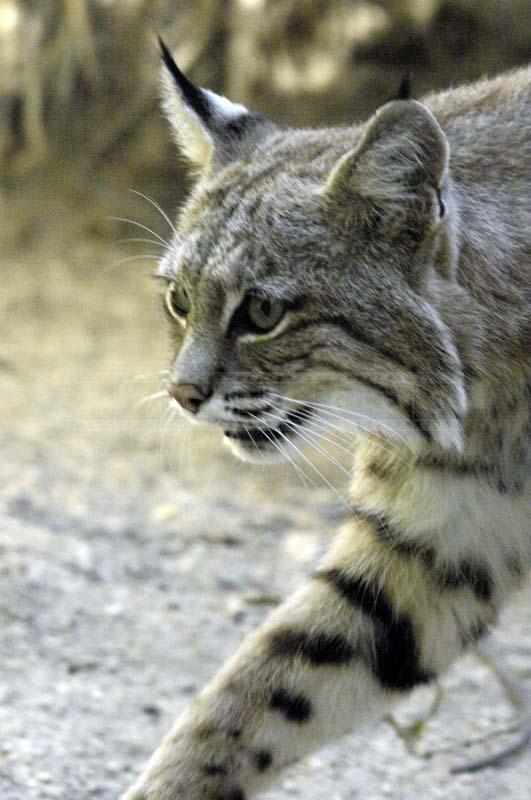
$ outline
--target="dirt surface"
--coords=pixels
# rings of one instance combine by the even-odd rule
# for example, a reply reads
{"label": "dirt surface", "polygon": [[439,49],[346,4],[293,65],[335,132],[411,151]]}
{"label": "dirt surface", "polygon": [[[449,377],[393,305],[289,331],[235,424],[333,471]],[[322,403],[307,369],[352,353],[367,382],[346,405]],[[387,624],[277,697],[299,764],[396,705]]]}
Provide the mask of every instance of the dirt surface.
{"label": "dirt surface", "polygon": [[[271,471],[236,463],[216,436],[205,435],[166,420],[165,401],[156,398],[135,409],[138,400],[161,389],[157,373],[166,366],[166,340],[148,277],[150,261],[112,267],[125,253],[107,245],[77,242],[60,251],[1,257],[0,372],[0,734],[0,799],[5,800],[114,800],[132,780],[172,720],[241,640],[309,571],[343,513],[337,496],[323,483],[307,490],[289,468]],[[310,758],[287,774],[270,798],[309,800],[420,800],[500,800],[530,800],[531,748],[502,767],[471,775],[450,776],[449,767],[512,741],[511,725],[518,719],[492,669],[471,653],[444,678],[438,711],[421,725],[415,722],[427,714],[436,690],[419,690],[396,715],[405,730],[400,737],[389,721],[362,732]],[[531,691],[531,591],[529,586],[504,614],[495,644],[524,687]],[[338,475],[326,474],[340,488]]]}

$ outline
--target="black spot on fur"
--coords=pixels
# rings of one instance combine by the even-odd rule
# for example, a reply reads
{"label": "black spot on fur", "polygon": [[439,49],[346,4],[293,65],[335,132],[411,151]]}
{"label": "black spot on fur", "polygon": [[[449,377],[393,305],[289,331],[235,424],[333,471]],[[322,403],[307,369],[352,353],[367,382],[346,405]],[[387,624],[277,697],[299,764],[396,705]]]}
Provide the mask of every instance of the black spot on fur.
{"label": "black spot on fur", "polygon": [[353,648],[343,636],[335,634],[331,635],[320,632],[305,633],[307,632],[287,629],[282,629],[275,632],[270,638],[270,653],[274,656],[300,657],[314,666],[329,665],[342,665],[350,662],[355,654]]}
{"label": "black spot on fur", "polygon": [[217,795],[215,800],[246,800],[246,797],[242,790],[238,787],[230,789],[227,793]]}
{"label": "black spot on fur", "polygon": [[435,561],[436,553],[434,549],[428,545],[418,542],[404,539],[401,533],[392,527],[383,515],[356,510],[355,515],[371,522],[374,530],[381,543],[389,547],[396,553],[403,556],[420,558],[428,570],[431,570]]}
{"label": "black spot on fur", "polygon": [[422,668],[415,636],[412,624],[408,616],[396,613],[384,590],[363,578],[348,575],[336,568],[316,573],[317,578],[325,580],[345,599],[354,607],[372,619],[374,623],[374,644],[369,656],[369,665],[377,679],[384,688],[403,691],[432,680],[434,676]]}
{"label": "black spot on fur", "polygon": [[407,691],[418,685],[430,682],[436,676],[423,669],[420,663],[417,644],[411,622],[405,615],[399,615],[389,627],[377,629],[375,638],[373,671],[381,685],[385,688],[401,691]]}
{"label": "black spot on fur", "polygon": [[439,579],[442,586],[447,589],[453,589],[470,588],[480,600],[487,602],[492,598],[494,586],[493,578],[485,566],[469,561],[464,561],[457,565],[452,565],[438,571]]}
{"label": "black spot on fur", "polygon": [[240,391],[235,391],[224,394],[225,403],[233,399],[241,399],[263,397],[265,393],[263,390],[253,390],[248,392]]}
{"label": "black spot on fur", "polygon": [[224,775],[228,774],[226,768],[219,764],[211,763],[204,766],[204,773],[209,776]]}
{"label": "black spot on fur", "polygon": [[231,790],[230,790],[227,796],[226,800],[246,800],[246,797],[243,791],[239,788],[235,788]]}
{"label": "black spot on fur", "polygon": [[472,589],[479,600],[488,601],[492,598],[494,587],[494,581],[486,566],[466,560],[457,565],[436,566],[436,552],[431,546],[420,543],[404,540],[399,532],[392,527],[383,516],[356,510],[355,515],[371,522],[374,530],[380,541],[390,547],[394,552],[404,556],[420,558],[427,570],[433,577],[440,587],[446,590],[455,590],[468,587]]}
{"label": "black spot on fur", "polygon": [[268,750],[262,750],[257,752],[255,756],[255,761],[258,772],[265,772],[272,764],[273,760],[272,755]]}
{"label": "black spot on fur", "polygon": [[317,572],[315,577],[326,581],[332,585],[340,595],[356,608],[372,618],[388,626],[393,622],[393,610],[391,604],[379,587],[371,584],[366,578],[355,576],[350,576],[338,569],[333,568],[328,570]]}
{"label": "black spot on fur", "polygon": [[309,719],[312,713],[312,709],[310,701],[302,695],[295,694],[283,689],[279,689],[273,692],[270,702],[270,708],[281,712],[289,722],[304,723]]}

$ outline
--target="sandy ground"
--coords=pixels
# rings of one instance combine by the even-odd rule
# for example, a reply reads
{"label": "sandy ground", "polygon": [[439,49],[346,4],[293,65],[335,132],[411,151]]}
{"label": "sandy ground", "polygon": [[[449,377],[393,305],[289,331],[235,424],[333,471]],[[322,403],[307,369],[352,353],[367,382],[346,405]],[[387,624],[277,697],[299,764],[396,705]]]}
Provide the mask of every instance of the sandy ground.
{"label": "sandy ground", "polygon": [[[161,388],[157,373],[166,366],[166,341],[148,277],[150,262],[112,267],[125,253],[112,247],[79,242],[60,251],[1,258],[0,373],[0,799],[4,800],[115,800],[132,779],[175,716],[247,633],[300,581],[324,547],[342,511],[336,495],[323,484],[307,491],[288,469],[272,472],[235,463],[217,438],[165,423],[165,405],[160,398],[135,409],[137,401]],[[531,749],[502,767],[471,775],[451,776],[449,767],[508,743],[516,716],[492,670],[471,653],[444,678],[438,711],[421,725],[436,692],[431,688],[417,692],[395,716],[410,731],[400,736],[388,721],[362,732],[310,758],[289,773],[269,797],[277,799],[451,800],[530,800]],[[531,591],[528,587],[504,614],[495,644],[523,685],[531,691]],[[337,474],[327,477],[339,488]]]}

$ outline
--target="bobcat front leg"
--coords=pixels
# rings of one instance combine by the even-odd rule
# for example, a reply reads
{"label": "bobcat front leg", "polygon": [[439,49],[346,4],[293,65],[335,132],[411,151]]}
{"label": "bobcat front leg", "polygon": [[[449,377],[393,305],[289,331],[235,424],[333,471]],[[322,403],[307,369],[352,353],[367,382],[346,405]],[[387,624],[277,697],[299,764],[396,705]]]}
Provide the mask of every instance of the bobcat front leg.
{"label": "bobcat front leg", "polygon": [[473,641],[494,614],[493,589],[480,583],[469,567],[462,574],[444,577],[441,566],[418,550],[390,546],[383,539],[380,520],[369,516],[352,520],[345,526],[314,577],[273,614],[259,630],[252,634],[176,724],[153,757],[141,779],[123,800],[245,800],[264,787],[287,765],[328,741],[384,714],[395,699],[419,684],[427,682],[444,669],[469,641]]}

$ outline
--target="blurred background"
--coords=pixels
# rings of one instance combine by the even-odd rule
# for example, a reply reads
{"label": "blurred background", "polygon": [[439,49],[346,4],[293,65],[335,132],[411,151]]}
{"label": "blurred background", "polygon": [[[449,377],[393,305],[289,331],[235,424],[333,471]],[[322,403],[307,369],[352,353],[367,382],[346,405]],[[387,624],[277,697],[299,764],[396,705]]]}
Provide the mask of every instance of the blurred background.
{"label": "blurred background", "polygon": [[[527,0],[19,0],[0,0],[0,731],[0,797],[4,800],[117,798],[178,712],[239,642],[308,572],[346,509],[343,465],[316,451],[302,466],[303,478],[287,465],[271,471],[234,462],[215,435],[183,427],[168,412],[163,383],[169,348],[149,275],[171,230],[156,204],[172,217],[190,182],[159,110],[157,32],[168,42],[180,66],[193,80],[284,123],[299,125],[341,124],[361,120],[396,93],[404,74],[410,73],[414,96],[528,63],[531,55],[531,3]],[[441,689],[423,689],[394,719],[363,735],[303,762],[270,797],[347,800],[429,800],[451,796],[453,800],[529,800],[530,751],[490,774],[450,776],[449,767],[512,741],[519,713],[490,667],[471,654],[444,679]],[[524,694],[531,688],[530,587],[506,614],[496,636],[506,664]]]}
{"label": "blurred background", "polygon": [[[527,0],[275,0],[0,0],[0,175],[3,193],[2,233],[11,243],[25,244],[42,235],[44,226],[53,236],[79,224],[86,232],[104,234],[109,227],[107,216],[131,204],[126,189],[135,185],[174,205],[182,188],[182,172],[159,112],[157,97],[158,60],[154,36],[159,32],[174,51],[180,67],[196,81],[288,124],[348,123],[361,119],[394,94],[404,74],[411,73],[415,95],[494,73],[528,62],[531,54],[531,3]],[[58,225],[50,220],[64,203],[68,212]]]}

